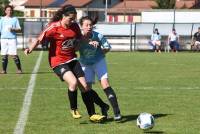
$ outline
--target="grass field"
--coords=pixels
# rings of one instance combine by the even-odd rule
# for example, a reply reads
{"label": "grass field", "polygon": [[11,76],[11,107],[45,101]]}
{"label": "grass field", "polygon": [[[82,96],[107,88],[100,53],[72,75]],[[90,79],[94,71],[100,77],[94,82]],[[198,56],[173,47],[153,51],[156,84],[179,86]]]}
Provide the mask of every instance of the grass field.
{"label": "grass field", "polygon": [[[124,117],[121,122],[116,122],[111,119],[104,123],[100,124],[96,124],[89,122],[87,114],[79,93],[78,101],[80,111],[83,116],[81,119],[75,120],[72,118],[69,112],[69,103],[66,94],[67,88],[66,84],[61,82],[50,69],[47,60],[48,55],[45,51],[41,63],[37,76],[28,118],[25,129],[24,134],[110,134],[141,134],[145,132],[136,127],[136,119],[139,113],[144,112],[148,112],[153,114],[155,118],[155,127],[151,130],[146,132],[144,133],[166,134],[196,134],[200,133],[200,112],[200,53],[194,53],[185,52],[175,53],[161,53],[161,54],[145,52],[135,52],[131,53],[127,52],[110,52],[107,56],[107,60],[108,64],[110,81],[117,94],[122,114]],[[0,134],[9,134],[13,133],[15,127],[22,107],[24,96],[26,92],[31,75],[40,51],[36,51],[27,57],[20,52],[24,73],[25,74],[19,75],[15,74],[16,68],[11,58],[9,61],[8,70],[8,74],[4,75],[0,75]],[[104,100],[108,103],[105,95],[97,82],[94,88]],[[111,108],[108,116],[113,117]],[[98,113],[100,112],[98,107],[96,107]]]}

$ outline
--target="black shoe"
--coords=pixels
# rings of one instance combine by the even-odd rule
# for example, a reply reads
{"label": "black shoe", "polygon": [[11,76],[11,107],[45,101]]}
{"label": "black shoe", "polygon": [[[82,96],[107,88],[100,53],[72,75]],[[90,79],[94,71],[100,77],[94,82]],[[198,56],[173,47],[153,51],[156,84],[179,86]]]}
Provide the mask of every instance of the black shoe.
{"label": "black shoe", "polygon": [[101,108],[102,115],[106,117],[107,118],[108,117],[108,113],[107,113],[109,109],[109,105],[107,104],[105,104],[105,106]]}

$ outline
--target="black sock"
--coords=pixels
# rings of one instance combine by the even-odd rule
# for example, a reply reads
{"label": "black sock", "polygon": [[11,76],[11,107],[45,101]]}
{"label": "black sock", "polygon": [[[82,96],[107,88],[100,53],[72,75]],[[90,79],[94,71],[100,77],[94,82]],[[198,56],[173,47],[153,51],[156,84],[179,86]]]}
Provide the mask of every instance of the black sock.
{"label": "black sock", "polygon": [[108,88],[104,89],[105,94],[106,93],[108,100],[109,100],[114,112],[114,114],[120,114],[120,110],[118,104],[116,95],[114,91],[111,87],[106,87]]}
{"label": "black sock", "polygon": [[71,110],[76,110],[77,108],[77,89],[76,91],[72,91],[68,90],[68,95],[70,103],[70,106]]}
{"label": "black sock", "polygon": [[103,102],[103,101],[96,92],[92,89],[90,90],[93,98],[94,103],[98,105],[102,108],[103,106],[104,108],[106,104],[107,106],[107,104]]}
{"label": "black sock", "polygon": [[21,64],[20,60],[18,56],[14,57],[16,58],[13,58],[18,70],[21,70]]}
{"label": "black sock", "polygon": [[86,91],[88,92],[82,92],[81,95],[84,103],[87,109],[87,111],[89,115],[90,116],[94,114],[95,114],[95,109],[93,100],[91,96],[92,96],[92,95],[91,91]]}
{"label": "black sock", "polygon": [[7,69],[8,60],[8,56],[3,56],[2,61],[2,65],[3,71],[6,71]]}

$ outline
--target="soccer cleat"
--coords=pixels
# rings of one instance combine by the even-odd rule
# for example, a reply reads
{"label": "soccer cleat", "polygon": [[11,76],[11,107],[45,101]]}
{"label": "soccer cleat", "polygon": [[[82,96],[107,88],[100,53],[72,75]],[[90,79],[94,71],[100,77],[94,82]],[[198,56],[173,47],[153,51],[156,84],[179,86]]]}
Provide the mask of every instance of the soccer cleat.
{"label": "soccer cleat", "polygon": [[97,123],[103,121],[105,118],[106,117],[101,115],[95,114],[93,114],[93,115],[89,117],[90,121]]}
{"label": "soccer cleat", "polygon": [[105,106],[101,108],[102,115],[105,116],[106,119],[108,116],[109,105],[105,104]]}
{"label": "soccer cleat", "polygon": [[77,109],[75,110],[71,110],[72,117],[75,119],[77,119],[81,118],[81,116]]}
{"label": "soccer cleat", "polygon": [[121,120],[122,118],[121,114],[117,114],[115,115],[114,116],[114,120],[117,121]]}
{"label": "soccer cleat", "polygon": [[16,74],[17,73],[18,74],[22,74],[23,73],[22,70],[17,70]]}
{"label": "soccer cleat", "polygon": [[0,74],[7,74],[7,72],[3,70],[0,72]]}

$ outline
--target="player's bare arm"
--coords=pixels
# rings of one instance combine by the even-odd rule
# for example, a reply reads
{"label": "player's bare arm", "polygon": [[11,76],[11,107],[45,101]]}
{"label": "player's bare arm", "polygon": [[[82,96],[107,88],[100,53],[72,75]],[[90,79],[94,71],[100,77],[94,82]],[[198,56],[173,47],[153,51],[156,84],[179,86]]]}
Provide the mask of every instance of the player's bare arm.
{"label": "player's bare arm", "polygon": [[32,43],[30,47],[25,49],[24,51],[25,55],[26,55],[30,54],[33,50],[35,48],[40,44],[40,41],[37,39],[33,44]]}

